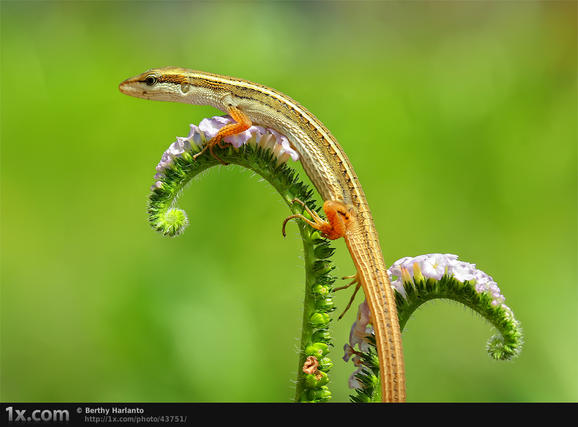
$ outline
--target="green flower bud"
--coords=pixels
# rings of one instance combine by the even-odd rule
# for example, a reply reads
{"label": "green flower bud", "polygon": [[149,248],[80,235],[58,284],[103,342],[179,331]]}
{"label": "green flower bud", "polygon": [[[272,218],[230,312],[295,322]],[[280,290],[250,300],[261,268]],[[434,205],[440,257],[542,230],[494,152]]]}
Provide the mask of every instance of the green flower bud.
{"label": "green flower bud", "polygon": [[328,329],[320,329],[313,333],[312,337],[312,341],[317,342],[329,343],[332,339],[330,333]]}
{"label": "green flower bud", "polygon": [[319,310],[329,311],[333,311],[335,309],[335,305],[333,299],[331,298],[323,298],[316,301],[316,305]]}
{"label": "green flower bud", "polygon": [[315,257],[322,259],[329,258],[335,251],[335,249],[327,245],[320,245],[316,247],[315,246],[314,253]]}
{"label": "green flower bud", "polygon": [[318,328],[326,327],[329,323],[330,322],[330,318],[329,314],[322,312],[314,312],[310,317],[309,322],[311,326]]}
{"label": "green flower bud", "polygon": [[321,284],[317,284],[313,286],[312,290],[312,294],[319,297],[325,297],[331,294],[331,289],[329,286]]}
{"label": "green flower bud", "polygon": [[322,260],[318,260],[317,262],[316,260],[313,266],[313,271],[318,274],[325,274],[329,272],[333,269],[331,262]]}
{"label": "green flower bud", "polygon": [[179,209],[175,208],[171,208],[159,216],[155,224],[158,230],[162,232],[165,236],[166,235],[173,237],[181,234],[188,225],[189,223],[187,216],[184,210]]}
{"label": "green flower bud", "polygon": [[320,231],[313,229],[312,230],[310,234],[310,238],[316,245],[325,243],[326,241],[326,239],[325,239]]}
{"label": "green flower bud", "polygon": [[319,371],[318,371],[314,374],[305,374],[305,382],[307,387],[310,388],[319,388],[323,386],[329,382],[329,380],[328,376],[325,372]]}
{"label": "green flower bud", "polygon": [[333,361],[329,358],[328,357],[324,357],[319,360],[319,370],[326,372],[330,371],[333,367],[334,365]]}
{"label": "green flower bud", "polygon": [[327,344],[323,343],[315,343],[306,347],[305,352],[306,356],[315,356],[318,360],[329,353],[329,348]]}
{"label": "green flower bud", "polygon": [[317,402],[323,402],[328,401],[331,397],[331,393],[328,388],[327,386],[323,386],[317,389],[310,389],[307,394],[310,400],[310,401]]}

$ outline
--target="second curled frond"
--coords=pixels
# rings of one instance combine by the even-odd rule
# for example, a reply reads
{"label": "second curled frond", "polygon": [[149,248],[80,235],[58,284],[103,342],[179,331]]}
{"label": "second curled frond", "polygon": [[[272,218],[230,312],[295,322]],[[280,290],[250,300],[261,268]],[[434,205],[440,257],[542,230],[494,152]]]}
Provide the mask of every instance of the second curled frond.
{"label": "second curled frond", "polygon": [[[514,316],[513,311],[504,303],[505,299],[493,278],[471,264],[459,260],[455,254],[429,254],[416,257],[406,257],[394,262],[388,271],[395,294],[400,328],[404,329],[409,319],[416,309],[429,300],[438,299],[448,299],[461,303],[478,313],[496,329],[497,333],[488,340],[486,348],[490,357],[496,360],[509,360],[518,356],[523,346],[523,336],[520,323]],[[352,327],[349,343],[344,346],[346,362],[354,354],[353,361],[357,368],[350,378],[350,387],[356,390],[351,399],[357,402],[370,402],[376,399],[377,390],[369,380],[374,374],[375,364],[371,359],[374,343],[368,305],[365,301],[359,307],[357,319]]]}
{"label": "second curled frond", "polygon": [[412,313],[425,302],[434,299],[449,299],[461,303],[478,313],[496,329],[497,333],[489,339],[486,347],[490,356],[497,360],[507,360],[517,357],[523,346],[523,336],[521,326],[510,307],[505,304],[505,298],[493,278],[472,264],[458,260],[457,255],[445,254],[430,254],[412,258],[404,258],[394,263],[390,269],[393,280],[392,285],[396,291],[396,300],[400,325],[402,330]]}

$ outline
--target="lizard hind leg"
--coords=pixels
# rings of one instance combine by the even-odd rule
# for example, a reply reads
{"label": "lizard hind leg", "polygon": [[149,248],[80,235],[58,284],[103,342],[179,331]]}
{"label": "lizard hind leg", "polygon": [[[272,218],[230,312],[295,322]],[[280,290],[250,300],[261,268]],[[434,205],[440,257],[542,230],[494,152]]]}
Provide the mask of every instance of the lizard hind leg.
{"label": "lizard hind leg", "polygon": [[346,289],[355,284],[356,284],[356,287],[348,303],[343,312],[339,315],[338,320],[342,319],[343,317],[347,312],[351,306],[355,298],[357,293],[361,287],[361,283],[359,281],[357,273],[356,275],[343,277],[343,279],[349,279],[354,278],[351,282],[344,286],[338,287],[333,290],[335,292],[341,290]]}

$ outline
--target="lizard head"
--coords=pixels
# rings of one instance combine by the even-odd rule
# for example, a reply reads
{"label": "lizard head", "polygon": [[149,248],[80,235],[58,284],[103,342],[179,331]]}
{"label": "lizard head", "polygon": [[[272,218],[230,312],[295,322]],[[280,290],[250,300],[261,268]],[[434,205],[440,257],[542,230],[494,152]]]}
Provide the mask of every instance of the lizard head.
{"label": "lizard head", "polygon": [[182,101],[183,96],[189,92],[191,85],[184,72],[189,70],[176,67],[166,67],[162,68],[151,69],[143,73],[122,82],[119,86],[119,90],[124,94],[140,98],[163,101]]}

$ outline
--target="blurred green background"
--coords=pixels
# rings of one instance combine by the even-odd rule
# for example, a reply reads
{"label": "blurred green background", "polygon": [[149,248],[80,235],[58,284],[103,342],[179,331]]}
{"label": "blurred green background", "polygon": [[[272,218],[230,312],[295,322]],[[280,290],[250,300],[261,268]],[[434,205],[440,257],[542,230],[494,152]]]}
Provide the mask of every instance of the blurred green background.
{"label": "blurred green background", "polygon": [[[282,239],[279,225],[289,212],[272,188],[247,171],[234,167],[212,169],[188,188],[180,204],[193,222],[183,236],[170,240],[151,231],[146,219],[147,198],[158,159],[175,137],[188,134],[188,124],[219,113],[211,108],[139,100],[119,94],[118,82],[153,67],[173,65],[241,77],[277,88],[304,104],[330,128],[348,154],[367,193],[388,265],[400,257],[436,252],[455,253],[493,276],[525,329],[526,345],[518,361],[493,362],[484,351],[491,329],[481,318],[455,303],[440,301],[423,306],[408,323],[404,336],[408,401],[574,401],[578,400],[577,185],[576,2],[65,2],[1,1],[1,401],[292,401],[297,368],[304,276],[297,227],[291,226],[288,238]],[[344,320],[332,322],[335,367],[330,385],[336,402],[348,400],[347,379],[354,367],[340,360],[357,309],[352,309]],[[337,275],[350,275],[354,270],[342,240],[337,242]],[[335,296],[340,309],[349,301],[349,291]]]}

